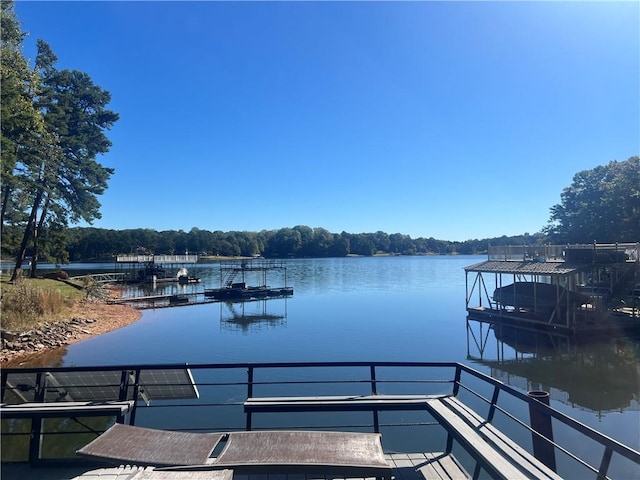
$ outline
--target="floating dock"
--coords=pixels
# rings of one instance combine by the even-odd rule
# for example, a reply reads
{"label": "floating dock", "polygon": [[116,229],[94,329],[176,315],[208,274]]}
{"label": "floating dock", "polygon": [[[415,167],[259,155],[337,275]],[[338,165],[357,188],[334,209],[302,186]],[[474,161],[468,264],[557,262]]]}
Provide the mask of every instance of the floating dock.
{"label": "floating dock", "polygon": [[[170,307],[218,302],[238,302],[284,298],[292,296],[294,291],[293,287],[287,286],[286,267],[285,262],[263,259],[243,259],[243,260],[220,262],[220,287],[205,289],[197,292],[164,294],[145,296],[120,298],[112,301],[114,303],[131,304],[140,309]],[[275,271],[280,272],[284,286],[273,287],[266,284],[269,273]],[[134,263],[147,262],[151,260],[148,256],[133,256],[137,258],[126,260]],[[174,256],[173,260],[184,260],[183,256]],[[248,285],[251,280],[258,284],[254,286]]]}
{"label": "floating dock", "polygon": [[[204,289],[205,297],[221,300],[234,300],[258,298],[285,297],[293,295],[293,288],[287,286],[286,267],[283,261],[260,259],[253,259],[229,262],[221,262],[220,267],[220,288]],[[267,278],[270,271],[277,271],[282,272],[284,286],[272,287],[267,285]],[[247,285],[251,276],[257,284],[253,286]]]}

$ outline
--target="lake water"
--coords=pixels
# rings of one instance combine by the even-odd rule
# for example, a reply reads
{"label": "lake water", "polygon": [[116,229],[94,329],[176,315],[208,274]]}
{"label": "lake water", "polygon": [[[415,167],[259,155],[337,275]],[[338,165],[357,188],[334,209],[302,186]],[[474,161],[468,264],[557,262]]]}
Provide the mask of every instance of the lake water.
{"label": "lake water", "polygon": [[[286,262],[286,283],[295,289],[291,298],[228,305],[219,303],[144,310],[142,319],[129,326],[67,347],[53,363],[69,366],[142,363],[208,363],[286,361],[460,361],[525,391],[541,389],[551,391],[552,404],[569,415],[636,449],[640,448],[640,349],[637,339],[624,337],[583,340],[545,335],[535,337],[521,332],[488,330],[488,325],[466,320],[464,267],[486,260],[485,256],[426,256],[422,257],[366,257],[330,259],[294,259]],[[161,287],[156,293],[192,292],[220,286],[219,264],[213,263],[193,266],[189,273],[203,279],[201,284],[180,287],[175,285]],[[70,269],[113,270],[113,265],[73,265]],[[285,278],[275,272],[266,279],[270,286],[282,286]],[[247,278],[249,285],[260,283]]]}

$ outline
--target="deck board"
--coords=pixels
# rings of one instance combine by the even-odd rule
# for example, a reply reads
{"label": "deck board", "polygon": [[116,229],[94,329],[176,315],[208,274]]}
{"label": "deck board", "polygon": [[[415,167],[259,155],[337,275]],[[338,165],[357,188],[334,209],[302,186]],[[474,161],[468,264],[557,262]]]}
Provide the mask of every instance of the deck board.
{"label": "deck board", "polygon": [[467,480],[471,478],[461,465],[455,459],[452,454],[446,454],[442,452],[431,452],[427,453],[387,454],[386,459],[393,465],[395,480]]}

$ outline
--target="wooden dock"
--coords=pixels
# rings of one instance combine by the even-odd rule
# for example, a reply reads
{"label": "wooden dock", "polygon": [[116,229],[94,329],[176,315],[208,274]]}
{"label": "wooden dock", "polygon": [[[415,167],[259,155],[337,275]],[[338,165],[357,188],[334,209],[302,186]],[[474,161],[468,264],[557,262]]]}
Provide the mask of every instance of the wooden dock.
{"label": "wooden dock", "polygon": [[257,301],[263,301],[280,298],[287,298],[292,295],[286,293],[278,295],[271,295],[267,297],[245,298],[214,298],[206,295],[202,292],[190,292],[192,293],[168,294],[111,299],[108,303],[117,304],[125,304],[133,306],[138,309],[153,309],[185,306],[200,305],[214,303],[241,303]]}

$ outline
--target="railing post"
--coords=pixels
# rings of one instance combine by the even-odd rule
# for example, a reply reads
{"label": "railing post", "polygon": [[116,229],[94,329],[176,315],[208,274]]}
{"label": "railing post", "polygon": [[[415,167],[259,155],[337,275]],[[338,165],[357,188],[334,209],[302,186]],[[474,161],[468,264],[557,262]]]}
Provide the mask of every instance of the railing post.
{"label": "railing post", "polygon": [[457,364],[454,378],[453,393],[452,391],[453,396],[457,396],[458,395],[459,387],[461,376],[461,368],[460,364]]}
{"label": "railing post", "polygon": [[[31,465],[35,465],[39,461],[40,455],[40,449],[42,437],[43,418],[39,415],[34,415],[31,420],[31,426],[29,446],[29,461]],[[34,402],[44,402],[46,389],[47,378],[47,374],[43,372],[38,372],[36,376],[34,395]]]}
{"label": "railing post", "polygon": [[490,424],[492,422],[495,412],[500,389],[498,385],[494,386],[494,390],[488,415],[487,416],[487,420]]}
{"label": "railing post", "polygon": [[371,386],[372,394],[375,395],[378,393],[377,390],[376,376],[375,365],[371,365],[370,368]]}
{"label": "railing post", "polygon": [[4,403],[5,401],[5,397],[7,386],[7,382],[8,374],[5,369],[4,369],[0,371],[1,383],[1,387],[0,402]]}
{"label": "railing post", "polygon": [[[253,386],[254,370],[252,366],[249,366],[247,372],[248,377],[247,380],[247,398],[253,397]],[[246,431],[251,431],[252,425],[252,412],[247,410],[246,415]]]}
{"label": "railing post", "polygon": [[248,376],[247,383],[247,398],[249,398],[253,397],[253,385],[254,371],[253,367],[249,366],[247,372]]}
{"label": "railing post", "polygon": [[[376,374],[375,365],[371,364],[370,368],[371,390],[373,395],[377,395],[377,389]],[[379,433],[379,418],[378,411],[374,408],[373,413],[374,432]]]}
{"label": "railing post", "polygon": [[[529,402],[530,425],[533,430],[532,435],[533,451],[535,458],[540,461],[555,472],[556,471],[555,450],[553,443],[553,436],[551,416],[541,410],[533,402]],[[529,398],[549,406],[549,392],[541,391],[530,391],[528,394]]]}
{"label": "railing post", "polygon": [[613,452],[611,448],[607,447],[603,455],[600,467],[598,473],[597,480],[604,480],[607,478],[607,474],[612,455]]}
{"label": "railing post", "polygon": [[[129,418],[129,425],[135,425],[135,421],[137,409],[137,404],[138,398],[140,394],[140,376],[141,372],[140,368],[136,368],[134,376],[133,381],[134,382],[132,400],[134,401],[134,405]],[[126,373],[127,377],[125,383],[127,391],[131,380],[131,376],[134,372],[123,371],[123,377]]]}

